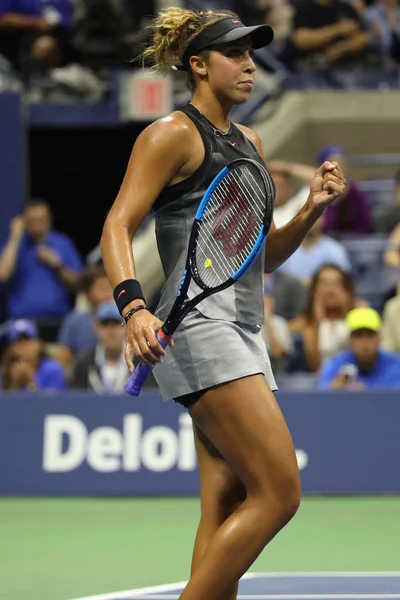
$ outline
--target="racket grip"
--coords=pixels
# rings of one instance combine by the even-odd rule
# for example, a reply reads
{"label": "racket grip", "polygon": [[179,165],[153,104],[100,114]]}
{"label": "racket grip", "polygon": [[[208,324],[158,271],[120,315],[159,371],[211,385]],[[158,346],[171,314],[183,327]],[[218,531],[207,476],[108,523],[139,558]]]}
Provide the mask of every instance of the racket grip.
{"label": "racket grip", "polygon": [[[132,396],[139,396],[141,391],[142,387],[152,371],[154,367],[150,367],[142,362],[140,362],[135,369],[133,373],[125,384],[124,387],[125,392]],[[169,344],[171,337],[167,336],[160,330],[156,335],[157,338],[160,344],[165,349]]]}

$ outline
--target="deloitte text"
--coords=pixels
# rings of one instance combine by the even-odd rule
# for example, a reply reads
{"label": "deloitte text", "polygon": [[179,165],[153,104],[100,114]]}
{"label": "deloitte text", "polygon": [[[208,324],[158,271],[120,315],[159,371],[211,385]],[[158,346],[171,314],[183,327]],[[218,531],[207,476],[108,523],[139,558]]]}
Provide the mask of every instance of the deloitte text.
{"label": "deloitte text", "polygon": [[153,426],[143,431],[143,418],[137,414],[126,414],[123,419],[122,431],[110,426],[96,428],[90,432],[80,419],[71,415],[47,415],[44,424],[43,469],[48,472],[68,472],[79,468],[85,461],[95,471],[108,473],[120,471],[138,471],[143,468],[156,472],[164,472],[176,468],[180,471],[194,471],[197,466],[190,415],[180,414],[177,430],[164,426]]}

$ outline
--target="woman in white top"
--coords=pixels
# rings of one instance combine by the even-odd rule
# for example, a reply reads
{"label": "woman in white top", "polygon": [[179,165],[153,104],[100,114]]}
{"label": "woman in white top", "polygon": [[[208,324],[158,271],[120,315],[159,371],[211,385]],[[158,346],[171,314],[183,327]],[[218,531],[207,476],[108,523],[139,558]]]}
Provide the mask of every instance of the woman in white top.
{"label": "woman in white top", "polygon": [[314,372],[318,370],[323,360],[329,358],[347,347],[348,335],[348,330],[345,320],[346,315],[356,305],[353,282],[351,276],[335,265],[324,265],[317,272],[310,283],[309,295],[305,310],[303,314],[293,319],[290,323],[290,328],[293,334],[302,338],[307,370]]}

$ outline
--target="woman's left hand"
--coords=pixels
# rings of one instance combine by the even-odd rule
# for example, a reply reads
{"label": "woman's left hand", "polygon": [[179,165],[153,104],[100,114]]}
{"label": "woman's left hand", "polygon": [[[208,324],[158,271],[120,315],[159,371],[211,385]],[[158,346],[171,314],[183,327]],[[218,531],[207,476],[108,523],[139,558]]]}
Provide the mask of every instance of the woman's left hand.
{"label": "woman's left hand", "polygon": [[341,198],[345,191],[347,183],[339,163],[333,162],[325,161],[317,170],[311,183],[309,200],[314,207],[323,209]]}

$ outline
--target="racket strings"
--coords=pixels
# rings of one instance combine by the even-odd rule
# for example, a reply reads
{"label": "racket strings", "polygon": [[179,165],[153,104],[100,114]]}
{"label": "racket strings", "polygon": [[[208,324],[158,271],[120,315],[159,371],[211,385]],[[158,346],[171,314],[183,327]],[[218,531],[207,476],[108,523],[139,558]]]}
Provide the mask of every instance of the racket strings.
{"label": "racket strings", "polygon": [[198,274],[203,283],[208,287],[215,287],[225,282],[236,273],[245,262],[256,245],[260,233],[263,229],[266,209],[266,197],[267,193],[263,179],[256,166],[245,164],[232,169],[219,184],[213,192],[205,209],[199,228],[196,252],[196,265]]}

